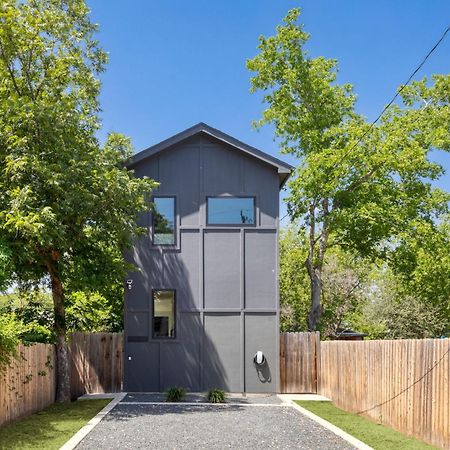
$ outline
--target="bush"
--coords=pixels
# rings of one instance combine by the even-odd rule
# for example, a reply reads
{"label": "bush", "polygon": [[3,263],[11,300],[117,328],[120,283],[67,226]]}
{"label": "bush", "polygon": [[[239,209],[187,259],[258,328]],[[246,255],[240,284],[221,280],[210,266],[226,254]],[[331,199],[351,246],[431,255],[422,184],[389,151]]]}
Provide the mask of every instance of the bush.
{"label": "bush", "polygon": [[206,398],[209,403],[225,403],[226,401],[226,395],[225,393],[222,389],[214,388],[210,390],[209,390],[207,394]]}
{"label": "bush", "polygon": [[44,343],[54,343],[54,337],[53,332],[46,327],[42,325],[35,321],[33,321],[24,325],[23,330],[20,335],[22,342],[27,343],[37,343],[35,342]]}
{"label": "bush", "polygon": [[17,356],[16,352],[16,348],[20,341],[20,335],[23,330],[23,324],[16,319],[15,315],[11,314],[2,314],[0,317],[0,371],[4,370],[10,363],[12,358]]}
{"label": "bush", "polygon": [[184,398],[186,394],[186,390],[184,388],[178,387],[170,387],[166,392],[166,402],[181,402]]}

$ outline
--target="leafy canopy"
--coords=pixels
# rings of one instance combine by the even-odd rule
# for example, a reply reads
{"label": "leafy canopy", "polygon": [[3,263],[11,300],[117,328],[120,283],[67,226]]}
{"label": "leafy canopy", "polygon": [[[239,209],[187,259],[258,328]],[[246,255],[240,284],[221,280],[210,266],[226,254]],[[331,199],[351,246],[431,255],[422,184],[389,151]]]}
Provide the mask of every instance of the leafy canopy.
{"label": "leafy canopy", "polygon": [[[94,37],[96,26],[90,22],[88,9],[83,0],[5,0],[0,7],[0,220],[1,238],[10,260],[10,264],[19,280],[40,279],[51,272],[59,274],[67,290],[85,289],[98,290],[110,289],[120,278],[126,268],[121,253],[136,232],[136,214],[148,208],[146,197],[155,184],[149,179],[135,179],[123,164],[131,155],[130,141],[121,135],[111,134],[102,148],[94,134],[100,128],[98,96],[101,84],[96,76],[104,70],[107,59]],[[0,249],[0,275],[2,257]]]}
{"label": "leafy canopy", "polygon": [[443,172],[443,167],[429,159],[430,152],[437,149],[448,151],[450,147],[450,112],[449,101],[450,75],[433,75],[431,84],[426,79],[413,83],[402,91],[402,106],[392,106],[376,126],[372,127],[354,111],[355,99],[351,85],[337,85],[337,60],[321,57],[311,58],[304,47],[310,37],[297,22],[301,11],[293,9],[288,14],[274,36],[260,38],[258,55],[247,62],[248,69],[255,73],[251,80],[251,91],[264,91],[263,101],[268,104],[256,126],[273,123],[283,153],[290,153],[300,159],[296,174],[289,184],[288,208],[292,219],[299,219],[301,223],[309,225],[314,221],[319,230],[332,231],[334,243],[354,248],[365,254],[376,253],[381,254],[390,248],[389,240],[414,220],[430,221],[447,210],[449,195],[431,186],[429,181],[437,179]]}

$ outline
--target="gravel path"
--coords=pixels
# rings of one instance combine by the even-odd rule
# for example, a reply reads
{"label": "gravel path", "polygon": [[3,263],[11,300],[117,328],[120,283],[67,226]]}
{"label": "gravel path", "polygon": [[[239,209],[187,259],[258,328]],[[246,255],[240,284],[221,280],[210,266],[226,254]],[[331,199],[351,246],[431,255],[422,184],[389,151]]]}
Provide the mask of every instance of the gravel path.
{"label": "gravel path", "polygon": [[283,449],[346,450],[355,448],[350,444],[306,417],[291,407],[266,405],[259,406],[221,405],[196,405],[162,404],[155,405],[135,404],[118,404],[88,436],[77,446],[77,450],[126,449],[248,449]]}

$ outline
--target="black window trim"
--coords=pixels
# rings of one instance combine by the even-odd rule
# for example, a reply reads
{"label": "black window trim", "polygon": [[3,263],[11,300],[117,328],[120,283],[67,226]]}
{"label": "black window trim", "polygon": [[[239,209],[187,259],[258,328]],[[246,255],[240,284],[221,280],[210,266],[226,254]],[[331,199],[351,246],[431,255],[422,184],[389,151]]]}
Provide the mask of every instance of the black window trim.
{"label": "black window trim", "polygon": [[[212,195],[210,196],[206,196],[206,225],[213,227],[257,227],[257,216],[256,199],[256,195]],[[254,222],[253,224],[237,223],[233,224],[227,223],[209,223],[209,198],[229,199],[238,198],[253,199],[253,216]]]}
{"label": "black window trim", "polygon": [[155,247],[170,247],[172,248],[177,246],[177,235],[178,231],[177,226],[177,197],[174,195],[155,195],[151,197],[151,202],[154,206],[154,198],[174,198],[174,228],[173,232],[174,238],[174,242],[169,244],[155,244],[154,238],[155,232],[154,219],[153,208],[151,213],[152,217],[151,222],[151,235],[152,245]]}
{"label": "black window trim", "polygon": [[[177,338],[177,300],[176,289],[162,288],[156,288],[151,290],[151,327],[152,327],[151,331],[152,339],[161,340],[167,340],[172,341]],[[155,310],[154,305],[155,292],[162,292],[160,291],[167,292],[173,292],[173,305],[174,325],[173,329],[174,331],[173,336],[155,336],[154,327]]]}

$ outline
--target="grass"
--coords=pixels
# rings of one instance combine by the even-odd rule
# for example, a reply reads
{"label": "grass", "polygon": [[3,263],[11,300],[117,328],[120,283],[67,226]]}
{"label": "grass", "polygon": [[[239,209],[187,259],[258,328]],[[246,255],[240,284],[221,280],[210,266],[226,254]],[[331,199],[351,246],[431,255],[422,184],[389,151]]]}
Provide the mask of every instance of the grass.
{"label": "grass", "polygon": [[340,428],[351,435],[377,450],[424,450],[437,448],[411,437],[408,437],[393,429],[370,420],[361,416],[344,411],[338,408],[328,401],[296,401],[300,406],[308,410]]}
{"label": "grass", "polygon": [[45,450],[58,449],[80,429],[105,406],[112,400],[108,399],[98,399],[96,400],[85,400],[62,404],[56,403],[37,413],[33,414],[22,420],[0,427],[0,450],[18,449],[22,450],[35,449]]}

